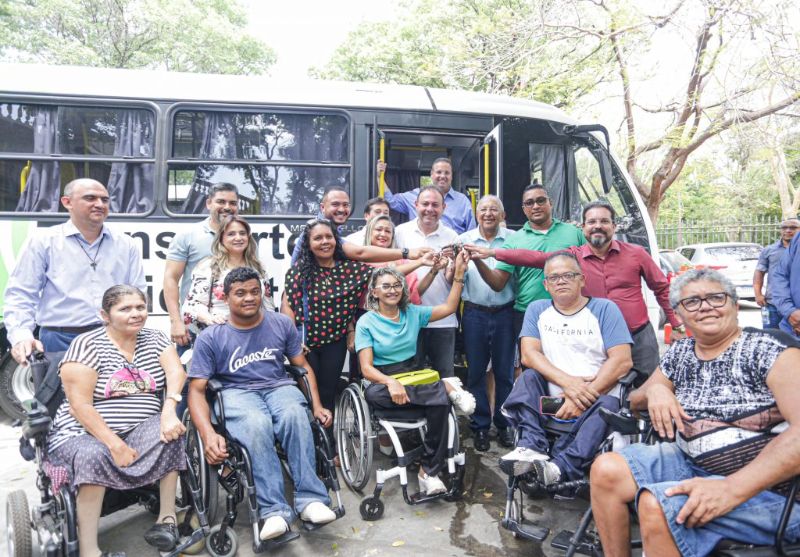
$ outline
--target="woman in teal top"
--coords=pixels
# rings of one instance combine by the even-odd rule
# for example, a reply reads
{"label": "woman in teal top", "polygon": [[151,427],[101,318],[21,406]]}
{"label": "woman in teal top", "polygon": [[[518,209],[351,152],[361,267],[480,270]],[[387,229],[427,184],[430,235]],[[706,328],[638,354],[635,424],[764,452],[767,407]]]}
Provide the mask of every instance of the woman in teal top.
{"label": "woman in teal top", "polygon": [[456,258],[453,285],[445,303],[437,306],[417,306],[409,304],[408,288],[403,275],[388,267],[375,270],[370,281],[367,306],[370,311],[359,319],[356,328],[356,347],[363,376],[371,382],[365,393],[366,400],[375,407],[387,409],[399,408],[423,409],[427,422],[427,433],[423,442],[424,450],[419,475],[420,491],[429,496],[445,492],[446,488],[438,476],[444,466],[447,453],[447,439],[448,417],[451,402],[464,414],[471,414],[475,406],[475,401],[471,394],[461,389],[459,381],[451,378],[424,385],[404,386],[392,375],[416,369],[415,356],[419,331],[429,323],[451,315],[458,307],[468,261],[467,253],[463,252]]}

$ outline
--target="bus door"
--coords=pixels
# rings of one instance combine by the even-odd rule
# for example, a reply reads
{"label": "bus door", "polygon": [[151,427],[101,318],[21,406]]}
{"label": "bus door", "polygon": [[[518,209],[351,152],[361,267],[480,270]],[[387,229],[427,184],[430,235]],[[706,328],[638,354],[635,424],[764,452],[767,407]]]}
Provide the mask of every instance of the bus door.
{"label": "bus door", "polygon": [[502,148],[502,124],[500,124],[482,139],[479,157],[479,177],[480,181],[478,187],[470,188],[469,193],[473,206],[473,211],[475,211],[479,199],[485,195],[492,194],[502,198],[502,174],[503,170],[501,162],[503,157]]}

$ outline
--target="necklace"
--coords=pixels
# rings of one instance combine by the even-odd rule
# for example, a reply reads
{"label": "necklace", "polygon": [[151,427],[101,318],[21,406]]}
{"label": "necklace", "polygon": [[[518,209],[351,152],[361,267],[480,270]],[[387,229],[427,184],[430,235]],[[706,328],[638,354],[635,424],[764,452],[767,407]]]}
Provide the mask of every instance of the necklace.
{"label": "necklace", "polygon": [[90,265],[93,271],[96,271],[97,263],[97,259],[99,255],[102,244],[104,240],[105,236],[103,235],[98,245],[96,253],[94,258],[91,257],[89,253],[84,247],[83,245],[76,236],[75,239],[79,246],[86,256],[90,261]]}
{"label": "necklace", "polygon": [[386,315],[380,311],[378,311],[379,314],[384,317],[390,320],[395,321],[399,319],[400,311],[399,307],[393,316]]}

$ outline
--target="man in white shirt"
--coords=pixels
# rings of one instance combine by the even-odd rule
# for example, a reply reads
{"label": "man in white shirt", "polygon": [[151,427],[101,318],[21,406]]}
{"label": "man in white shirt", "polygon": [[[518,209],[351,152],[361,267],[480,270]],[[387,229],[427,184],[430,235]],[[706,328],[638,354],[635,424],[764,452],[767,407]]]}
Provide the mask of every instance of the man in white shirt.
{"label": "man in white shirt", "polygon": [[[439,251],[452,245],[457,239],[457,233],[440,222],[445,209],[444,197],[436,187],[428,186],[420,189],[415,204],[417,218],[398,226],[395,232],[395,239],[399,248],[408,249],[427,247]],[[452,377],[454,373],[454,355],[457,320],[454,314],[444,319],[432,323],[422,330],[418,341],[417,364],[421,367],[426,367],[428,360],[432,368],[438,371],[441,377]],[[447,277],[448,271],[440,272],[438,266],[420,268],[416,272],[421,280],[427,272],[436,275],[430,286],[421,297],[422,305],[433,306],[444,303],[450,291],[451,285]]]}

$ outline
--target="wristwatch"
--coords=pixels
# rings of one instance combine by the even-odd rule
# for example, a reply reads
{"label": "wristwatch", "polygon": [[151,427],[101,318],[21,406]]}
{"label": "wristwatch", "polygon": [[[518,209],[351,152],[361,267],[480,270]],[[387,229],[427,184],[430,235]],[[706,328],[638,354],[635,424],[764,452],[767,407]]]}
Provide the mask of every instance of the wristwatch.
{"label": "wristwatch", "polygon": [[173,393],[171,394],[167,394],[165,398],[170,399],[174,401],[179,404],[182,400],[183,398],[181,394],[177,393]]}
{"label": "wristwatch", "polygon": [[402,248],[401,252],[401,256],[403,259],[407,259],[409,255],[409,249],[407,248]]}
{"label": "wristwatch", "polygon": [[673,327],[673,331],[682,334],[684,334],[686,331],[685,325],[682,324],[675,327]]}

